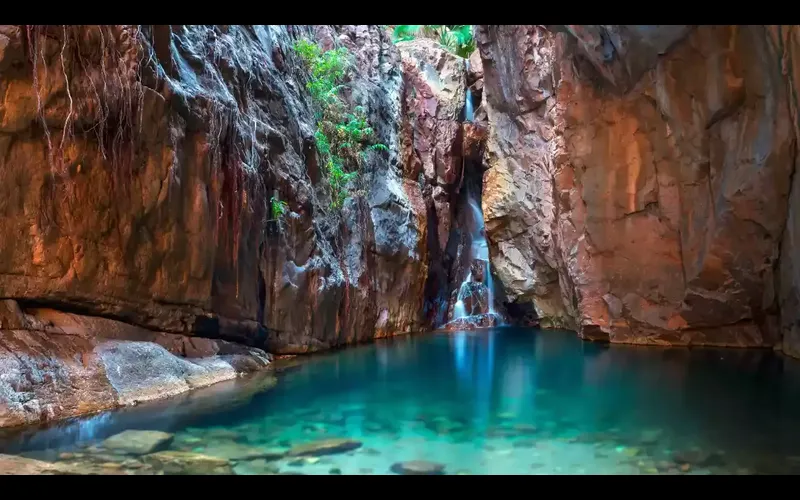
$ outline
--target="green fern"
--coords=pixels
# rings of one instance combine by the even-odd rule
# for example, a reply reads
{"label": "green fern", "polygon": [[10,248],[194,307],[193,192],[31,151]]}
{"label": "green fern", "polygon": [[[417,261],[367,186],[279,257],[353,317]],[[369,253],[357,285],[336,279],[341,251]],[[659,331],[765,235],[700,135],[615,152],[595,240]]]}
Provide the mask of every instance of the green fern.
{"label": "green fern", "polygon": [[272,220],[277,220],[281,218],[284,214],[288,212],[288,205],[286,202],[279,200],[274,196],[270,199],[271,209]]}
{"label": "green fern", "polygon": [[389,150],[384,144],[370,144],[374,139],[374,131],[370,125],[363,107],[357,106],[350,110],[339,94],[344,87],[343,83],[351,67],[349,53],[345,48],[323,51],[318,45],[307,40],[301,40],[295,43],[295,49],[311,74],[306,86],[310,93],[316,109],[317,127],[315,134],[315,142],[319,153],[323,160],[324,172],[331,194],[331,207],[337,209],[341,208],[346,200],[352,193],[352,184],[357,179],[359,171],[368,151],[381,150]]}

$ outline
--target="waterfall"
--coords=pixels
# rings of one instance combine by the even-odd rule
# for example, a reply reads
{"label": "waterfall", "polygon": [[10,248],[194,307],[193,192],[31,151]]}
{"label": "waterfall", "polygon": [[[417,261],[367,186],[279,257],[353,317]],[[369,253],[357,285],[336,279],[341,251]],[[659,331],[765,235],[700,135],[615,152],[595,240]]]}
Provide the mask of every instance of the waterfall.
{"label": "waterfall", "polygon": [[463,300],[459,299],[456,303],[454,307],[453,319],[458,319],[462,318],[467,317],[465,306]]}
{"label": "waterfall", "polygon": [[[473,221],[472,244],[472,258],[486,262],[486,268],[484,280],[487,290],[488,310],[489,314],[494,314],[494,294],[488,245],[485,234],[485,228],[482,210],[473,197],[468,196],[468,201],[472,214]],[[471,281],[471,272],[468,278]]]}
{"label": "waterfall", "polygon": [[[465,100],[464,117],[464,121],[468,122],[472,122],[474,118],[474,113],[472,96],[471,91],[467,86],[466,91]],[[466,71],[469,71],[469,60],[465,60]]]}

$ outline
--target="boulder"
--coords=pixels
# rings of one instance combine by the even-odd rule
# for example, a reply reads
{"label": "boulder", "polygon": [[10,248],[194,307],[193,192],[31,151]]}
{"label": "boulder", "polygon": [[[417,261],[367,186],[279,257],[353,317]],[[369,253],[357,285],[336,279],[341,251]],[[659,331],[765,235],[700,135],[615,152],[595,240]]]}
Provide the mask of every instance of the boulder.
{"label": "boulder", "polygon": [[103,441],[101,446],[106,449],[111,451],[133,455],[144,455],[168,449],[174,438],[174,434],[152,430],[128,430],[110,437]]}

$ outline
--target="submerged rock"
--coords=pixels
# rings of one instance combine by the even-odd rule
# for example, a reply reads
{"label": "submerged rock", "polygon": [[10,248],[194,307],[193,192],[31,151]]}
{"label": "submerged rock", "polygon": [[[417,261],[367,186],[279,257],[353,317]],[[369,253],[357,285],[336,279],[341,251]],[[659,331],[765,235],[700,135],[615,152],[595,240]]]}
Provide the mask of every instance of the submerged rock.
{"label": "submerged rock", "polygon": [[232,442],[215,442],[203,448],[203,453],[211,456],[218,457],[234,461],[243,461],[259,459],[272,460],[276,460],[282,458],[286,453],[285,449],[270,448],[266,449]]}
{"label": "submerged rock", "polygon": [[318,456],[332,454],[345,453],[359,448],[363,445],[360,441],[349,439],[327,439],[325,440],[315,441],[295,446],[290,449],[287,455],[292,457],[309,456]]}
{"label": "submerged rock", "polygon": [[179,451],[163,451],[156,453],[147,455],[143,457],[145,461],[166,474],[185,475],[222,475],[234,473],[230,463],[227,459],[205,455],[198,453]]}
{"label": "submerged rock", "polygon": [[716,466],[724,464],[724,458],[722,453],[718,452],[705,450],[697,448],[690,449],[677,451],[673,455],[674,461],[679,464],[696,466],[701,467]]}
{"label": "submerged rock", "polygon": [[166,432],[147,430],[128,430],[113,436],[103,441],[102,447],[108,450],[134,455],[143,455],[167,449],[174,439],[174,435]]}
{"label": "submerged rock", "polygon": [[233,466],[233,470],[236,475],[271,475],[278,474],[280,470],[279,466],[272,462],[262,459],[258,459],[254,460],[251,460],[238,463]]}
{"label": "submerged rock", "polygon": [[444,475],[445,465],[433,462],[421,460],[413,460],[415,461],[400,462],[393,464],[390,469],[394,474],[409,475]]}
{"label": "submerged rock", "polygon": [[65,464],[54,463],[18,456],[0,454],[0,475],[43,475],[66,474],[73,474],[77,473],[73,467]]}

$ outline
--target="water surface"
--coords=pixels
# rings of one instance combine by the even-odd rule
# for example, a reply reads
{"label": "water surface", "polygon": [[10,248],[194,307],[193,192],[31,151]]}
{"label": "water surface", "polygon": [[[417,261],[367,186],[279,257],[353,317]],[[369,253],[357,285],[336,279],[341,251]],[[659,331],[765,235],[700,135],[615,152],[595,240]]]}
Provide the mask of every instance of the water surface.
{"label": "water surface", "polygon": [[313,357],[279,375],[276,387],[242,398],[221,386],[202,397],[170,401],[73,421],[44,430],[9,437],[0,443],[1,451],[57,461],[60,454],[84,450],[102,453],[96,446],[103,439],[124,429],[160,429],[177,434],[171,448],[212,455],[229,445],[275,450],[327,438],[350,438],[362,443],[357,450],[319,457],[232,461],[236,474],[287,472],[311,474],[389,474],[394,463],[419,459],[439,464],[450,474],[617,474],[800,473],[800,364],[767,351],[676,349],[614,346],[582,342],[569,332],[503,328],[492,330],[407,336]]}

